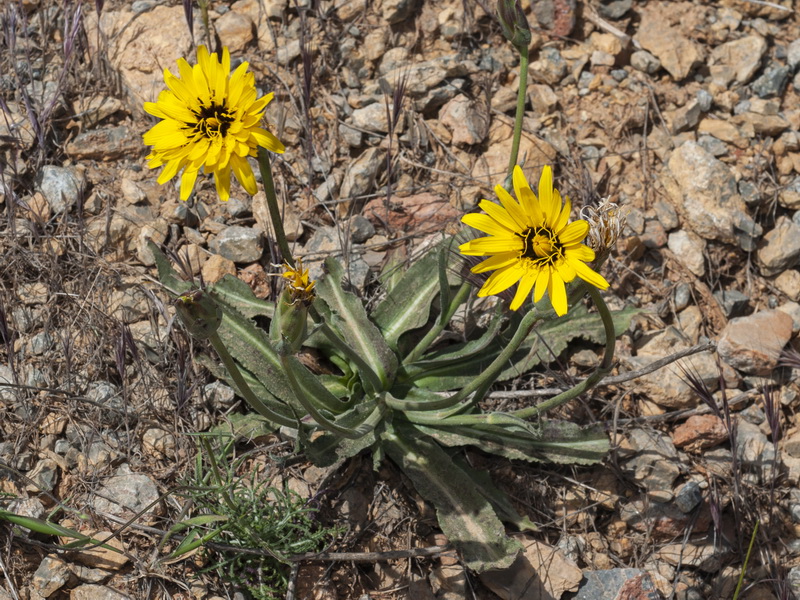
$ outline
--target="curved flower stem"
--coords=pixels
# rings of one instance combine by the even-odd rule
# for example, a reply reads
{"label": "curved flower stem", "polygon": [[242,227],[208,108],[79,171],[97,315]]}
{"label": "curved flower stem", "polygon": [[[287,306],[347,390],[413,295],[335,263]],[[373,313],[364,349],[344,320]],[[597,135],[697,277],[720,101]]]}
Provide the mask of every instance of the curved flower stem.
{"label": "curved flower stem", "polygon": [[285,232],[283,227],[281,215],[275,191],[269,155],[267,150],[262,147],[258,147],[258,162],[273,229],[281,254],[281,258],[292,267],[296,266],[286,238]]}
{"label": "curved flower stem", "polygon": [[273,423],[294,428],[298,427],[298,422],[294,419],[289,418],[274,411],[267,406],[256,396],[247,383],[238,367],[217,333],[216,332],[209,335],[208,339],[220,357],[226,369],[231,376],[238,390],[242,395],[251,407]]}
{"label": "curved flower stem", "polygon": [[406,357],[402,362],[405,366],[418,360],[443,330],[449,322],[460,305],[464,302],[472,287],[469,283],[465,281],[456,293],[447,309],[440,317],[434,325]]}
{"label": "curved flower stem", "polygon": [[529,59],[529,51],[527,45],[523,45],[519,47],[520,57],[520,67],[518,92],[512,147],[509,162],[507,178],[506,182],[510,182],[514,167],[517,163],[521,136],[527,89],[527,79]]}
{"label": "curved flower stem", "polygon": [[526,339],[541,316],[536,310],[532,309],[522,319],[517,330],[509,343],[486,369],[466,386],[449,398],[451,406],[460,402],[474,392],[486,386],[487,382],[491,384],[507,364],[512,355],[518,350],[522,343]]}
{"label": "curved flower stem", "polygon": [[587,285],[588,292],[597,308],[603,322],[606,341],[603,359],[600,365],[589,377],[572,388],[542,403],[509,413],[518,418],[525,419],[540,415],[572,400],[597,385],[610,369],[613,361],[616,337],[612,316],[598,289],[591,285]]}

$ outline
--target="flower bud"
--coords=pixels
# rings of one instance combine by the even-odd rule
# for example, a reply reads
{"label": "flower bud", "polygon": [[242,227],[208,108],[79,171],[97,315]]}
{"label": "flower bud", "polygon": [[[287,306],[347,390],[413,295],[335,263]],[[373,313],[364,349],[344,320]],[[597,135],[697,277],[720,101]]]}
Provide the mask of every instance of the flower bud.
{"label": "flower bud", "polygon": [[199,339],[207,339],[216,332],[222,322],[222,310],[209,295],[202,290],[193,290],[178,297],[174,302],[178,316],[191,335]]}
{"label": "flower bud", "polygon": [[313,301],[315,297],[315,281],[310,278],[308,269],[303,269],[302,260],[297,258],[295,268],[285,262],[282,277],[286,280],[286,284],[276,305],[276,309],[270,329],[270,337],[280,352],[297,353],[306,337],[308,307]]}
{"label": "flower bud", "polygon": [[520,51],[530,45],[531,39],[531,33],[529,24],[527,19],[518,0],[498,0],[497,9],[497,14],[504,36]]}
{"label": "flower bud", "polygon": [[293,354],[297,353],[306,337],[307,331],[307,322],[308,306],[305,302],[293,301],[290,287],[285,287],[276,304],[276,309],[270,329],[270,336],[278,351],[282,353]]}

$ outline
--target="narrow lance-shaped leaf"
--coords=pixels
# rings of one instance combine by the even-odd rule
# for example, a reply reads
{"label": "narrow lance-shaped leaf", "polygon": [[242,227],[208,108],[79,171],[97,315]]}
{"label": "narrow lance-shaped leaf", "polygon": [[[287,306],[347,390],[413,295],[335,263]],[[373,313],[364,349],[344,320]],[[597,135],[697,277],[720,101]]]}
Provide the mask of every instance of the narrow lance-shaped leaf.
{"label": "narrow lance-shaped leaf", "polygon": [[486,497],[476,490],[474,481],[462,470],[456,466],[446,452],[429,438],[420,438],[417,430],[405,427],[398,430],[387,430],[382,437],[382,446],[388,455],[412,481],[418,492],[436,508],[439,523],[444,533],[460,552],[467,567],[478,572],[509,567],[513,562],[520,547],[519,543],[507,537],[503,526]]}
{"label": "narrow lance-shaped leaf", "polygon": [[251,318],[258,316],[263,316],[271,318],[274,313],[274,303],[265,301],[257,298],[250,287],[243,281],[231,275],[227,275],[219,281],[209,286],[207,290],[217,301],[233,308],[246,317]]}
{"label": "narrow lance-shaped leaf", "polygon": [[369,366],[386,387],[392,381],[398,365],[397,358],[387,344],[380,331],[369,319],[359,298],[352,294],[343,290],[342,285],[343,271],[336,259],[328,258],[325,263],[328,273],[317,285],[318,296],[327,304],[332,313],[333,327],[341,333],[345,341]]}
{"label": "narrow lance-shaped leaf", "polygon": [[395,348],[399,339],[403,334],[423,326],[429,319],[432,302],[440,292],[441,280],[435,275],[439,269],[439,255],[442,250],[431,250],[409,268],[378,305],[372,315],[376,323],[383,333],[388,344]]}
{"label": "narrow lance-shaped leaf", "polygon": [[541,422],[541,431],[536,435],[516,429],[512,430],[506,427],[488,424],[448,427],[443,422],[443,426],[414,425],[418,430],[432,437],[444,446],[475,446],[486,452],[496,454],[507,458],[532,462],[547,461],[563,464],[594,464],[601,461],[609,450],[608,436],[602,427],[595,426],[584,428],[572,423],[562,422]]}

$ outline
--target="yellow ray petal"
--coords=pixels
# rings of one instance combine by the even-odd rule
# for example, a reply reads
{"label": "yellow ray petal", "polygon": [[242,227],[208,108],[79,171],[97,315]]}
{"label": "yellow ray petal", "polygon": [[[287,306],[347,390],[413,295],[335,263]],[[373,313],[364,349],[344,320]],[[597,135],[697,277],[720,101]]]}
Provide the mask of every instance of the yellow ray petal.
{"label": "yellow ray petal", "polygon": [[558,276],[565,282],[569,282],[576,278],[576,272],[573,266],[573,262],[566,259],[561,259],[554,267],[554,268]]}
{"label": "yellow ray petal", "polygon": [[506,190],[498,184],[495,188],[495,192],[503,207],[516,224],[515,229],[518,231],[522,231],[534,225],[532,218],[526,215],[520,206]]}
{"label": "yellow ray petal", "polygon": [[220,169],[219,171],[215,171],[214,176],[216,190],[221,201],[228,202],[230,195],[230,168],[225,169]]}
{"label": "yellow ray petal", "polygon": [[542,223],[543,217],[539,202],[529,185],[520,166],[516,165],[513,170],[513,183],[515,194],[524,212],[530,215],[533,224]]}
{"label": "yellow ray petal", "polygon": [[[569,222],[569,220],[571,213],[571,202],[569,197],[565,197],[564,207],[562,209],[560,214],[554,227],[554,231],[557,233],[566,227]],[[556,192],[554,189],[554,193]]]}
{"label": "yellow ray petal", "polygon": [[568,307],[565,284],[561,278],[554,274],[550,279],[548,290],[551,302],[555,311],[558,316],[562,316],[567,313]]}
{"label": "yellow ray petal", "polygon": [[268,131],[261,128],[255,128],[250,130],[251,135],[255,138],[258,145],[278,154],[284,153],[285,149],[284,145],[278,138]]}
{"label": "yellow ray petal", "polygon": [[251,196],[257,194],[257,185],[255,177],[251,167],[247,160],[236,155],[231,158],[230,164],[236,177],[242,186]]}
{"label": "yellow ray petal", "polygon": [[600,289],[604,290],[609,287],[609,283],[602,276],[580,261],[572,260],[567,259],[574,269],[578,277],[579,277],[588,283]]}
{"label": "yellow ray petal", "polygon": [[181,180],[180,195],[180,200],[187,201],[194,187],[198,172],[195,168],[194,170],[188,168],[184,170]]}
{"label": "yellow ray petal", "polygon": [[513,251],[521,251],[523,246],[523,240],[518,237],[514,237],[502,238],[498,236],[490,236],[475,239],[467,243],[470,254],[495,254]]}
{"label": "yellow ray petal", "polygon": [[492,235],[507,237],[511,236],[514,232],[505,227],[496,220],[485,214],[476,213],[472,213],[462,216],[462,222],[471,227]]}
{"label": "yellow ray petal", "polygon": [[549,265],[541,268],[537,276],[535,285],[534,302],[539,302],[542,298],[548,287],[551,274]]}
{"label": "yellow ray petal", "polygon": [[488,215],[506,228],[512,231],[522,231],[522,229],[518,223],[511,217],[505,208],[495,203],[485,199],[480,201],[479,206]]}
{"label": "yellow ray petal", "polygon": [[595,258],[595,252],[590,248],[582,244],[576,244],[565,247],[565,255],[568,259],[572,260],[572,259],[585,262],[592,262]]}
{"label": "yellow ray petal", "polygon": [[553,228],[560,210],[560,203],[556,204],[556,199],[553,193],[553,183],[552,170],[550,166],[546,165],[543,169],[540,178],[538,190],[539,200],[545,222],[549,228]]}
{"label": "yellow ray petal", "polygon": [[471,273],[480,273],[505,267],[519,260],[518,252],[508,252],[492,256],[471,268]]}
{"label": "yellow ray petal", "polygon": [[576,220],[565,227],[558,235],[559,241],[564,245],[571,245],[579,242],[585,238],[589,230],[589,222],[582,220]]}
{"label": "yellow ray petal", "polygon": [[483,297],[497,294],[504,291],[519,281],[526,271],[515,263],[505,268],[495,271],[487,280],[479,291],[478,296]]}
{"label": "yellow ray petal", "polygon": [[521,279],[510,307],[511,310],[517,310],[524,302],[529,295],[539,273],[535,271],[528,271]]}

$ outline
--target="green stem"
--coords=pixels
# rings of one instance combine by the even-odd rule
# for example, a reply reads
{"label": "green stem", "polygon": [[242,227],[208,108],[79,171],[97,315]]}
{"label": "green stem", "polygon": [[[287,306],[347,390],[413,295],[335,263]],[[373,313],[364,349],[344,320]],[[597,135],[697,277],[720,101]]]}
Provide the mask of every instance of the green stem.
{"label": "green stem", "polygon": [[458,308],[464,301],[472,288],[468,282],[464,282],[456,293],[447,309],[440,317],[434,325],[407,356],[403,361],[403,365],[411,364],[420,358],[437,337],[438,337],[452,318]]}
{"label": "green stem", "polygon": [[519,84],[512,145],[508,169],[507,181],[510,181],[514,168],[517,163],[521,136],[527,89],[527,79],[529,59],[529,51],[527,46],[519,46],[520,56],[520,65]]}
{"label": "green stem", "polygon": [[533,406],[509,413],[519,418],[526,419],[540,415],[568,402],[589,390],[599,383],[611,368],[615,349],[616,335],[612,316],[598,289],[588,284],[586,287],[600,315],[603,322],[606,341],[603,359],[598,368],[586,379],[572,388],[546,401]]}
{"label": "green stem", "polygon": [[263,184],[268,207],[275,237],[281,253],[281,259],[287,262],[290,266],[294,267],[295,263],[283,227],[281,215],[275,190],[268,150],[262,147],[258,147],[258,162]]}
{"label": "green stem", "polygon": [[234,360],[226,348],[218,334],[216,332],[211,334],[208,338],[214,348],[220,357],[226,369],[231,376],[240,394],[244,397],[248,404],[263,416],[273,423],[294,428],[298,427],[298,422],[274,411],[264,404],[254,393],[245,380]]}
{"label": "green stem", "polygon": [[209,8],[210,0],[197,0],[201,10],[201,14],[204,30],[206,38],[207,47],[210,53],[213,47],[211,38],[209,20]]}
{"label": "green stem", "polygon": [[522,319],[517,330],[509,343],[500,353],[496,358],[485,370],[457,393],[450,397],[451,406],[460,402],[477,390],[481,389],[488,382],[493,382],[530,333],[535,325],[541,317],[535,309],[531,309]]}

